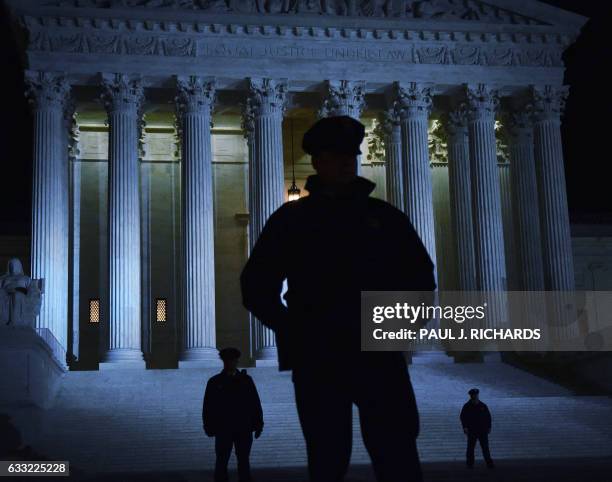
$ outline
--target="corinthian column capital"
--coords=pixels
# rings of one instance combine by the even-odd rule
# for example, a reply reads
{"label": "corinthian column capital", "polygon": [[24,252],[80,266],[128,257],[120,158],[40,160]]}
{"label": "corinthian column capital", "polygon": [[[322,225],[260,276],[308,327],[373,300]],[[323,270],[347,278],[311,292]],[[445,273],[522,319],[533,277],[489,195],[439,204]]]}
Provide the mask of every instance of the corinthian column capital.
{"label": "corinthian column capital", "polygon": [[337,116],[344,115],[359,119],[365,106],[365,81],[335,80],[328,80],[326,83],[327,94],[319,113],[320,117]]}
{"label": "corinthian column capital", "polygon": [[249,102],[255,116],[270,114],[275,114],[282,115],[286,109],[287,99],[288,84],[286,79],[254,78],[249,78]]}
{"label": "corinthian column capital", "polygon": [[391,106],[379,114],[377,119],[380,127],[380,132],[390,139],[393,139],[399,142],[400,140],[400,112],[397,103],[393,102]]}
{"label": "corinthian column capital", "polygon": [[70,86],[62,73],[35,71],[26,71],[25,76],[26,86],[26,90],[25,94],[33,108],[38,109],[51,108],[64,109],[67,100],[69,96]]}
{"label": "corinthian column capital", "polygon": [[465,89],[469,120],[475,121],[480,120],[494,120],[499,104],[498,91],[484,84],[479,84],[476,86],[465,85]]}
{"label": "corinthian column capital", "polygon": [[532,139],[533,135],[533,105],[529,104],[525,104],[513,110],[505,112],[502,117],[503,132],[515,141],[528,140]]}
{"label": "corinthian column capital", "polygon": [[530,93],[533,105],[534,115],[536,120],[559,120],[565,108],[565,102],[569,93],[569,86],[564,86],[556,87],[549,85],[543,86],[531,86]]}
{"label": "corinthian column capital", "polygon": [[395,87],[396,98],[400,111],[401,117],[404,118],[415,116],[421,116],[428,117],[432,106],[432,102],[431,87],[425,84],[414,82],[407,84],[396,82]]}
{"label": "corinthian column capital", "polygon": [[210,114],[214,106],[216,94],[215,79],[211,77],[206,78],[195,76],[177,76],[176,81],[178,93],[175,99],[178,111],[188,113],[203,113]]}
{"label": "corinthian column capital", "polygon": [[468,111],[466,103],[461,103],[453,109],[442,115],[441,121],[450,139],[465,140],[467,143],[468,129]]}
{"label": "corinthian column capital", "polygon": [[117,74],[101,74],[101,82],[102,90],[101,99],[108,113],[124,111],[139,111],[142,105],[144,98],[144,90],[141,82],[139,78],[135,78],[125,74],[115,73]]}

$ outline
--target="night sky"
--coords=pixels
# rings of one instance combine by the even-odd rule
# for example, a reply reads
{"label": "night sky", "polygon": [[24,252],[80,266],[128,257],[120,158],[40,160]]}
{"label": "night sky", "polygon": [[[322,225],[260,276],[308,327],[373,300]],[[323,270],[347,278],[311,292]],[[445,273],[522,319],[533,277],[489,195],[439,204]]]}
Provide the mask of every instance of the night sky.
{"label": "night sky", "polygon": [[[612,52],[609,35],[612,25],[611,2],[603,0],[549,0],[545,2],[590,18],[577,41],[565,53],[566,70],[565,83],[570,85],[570,95],[563,124],[563,137],[570,212],[573,222],[612,222],[612,171],[609,141],[612,137],[612,93],[608,72]],[[0,234],[30,234],[32,130],[32,121],[24,94],[23,75],[23,63],[3,5],[0,14],[0,55],[2,70],[0,77],[0,138],[2,173],[1,183]]]}

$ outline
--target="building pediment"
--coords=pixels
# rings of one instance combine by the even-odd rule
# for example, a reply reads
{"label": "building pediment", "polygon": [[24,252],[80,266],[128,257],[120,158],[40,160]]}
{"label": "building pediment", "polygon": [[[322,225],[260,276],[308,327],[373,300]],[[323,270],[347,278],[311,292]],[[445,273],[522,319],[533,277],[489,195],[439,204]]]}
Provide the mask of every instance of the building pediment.
{"label": "building pediment", "polygon": [[[82,82],[95,82],[85,67],[94,61],[96,70],[112,72],[130,70],[147,74],[162,86],[167,77],[179,71],[202,72],[229,79],[276,75],[285,76],[288,68],[306,90],[319,80],[323,68],[328,78],[342,78],[348,69],[357,69],[364,80],[373,85],[408,77],[452,85],[460,78],[462,82],[533,83],[556,84],[562,77],[562,51],[574,40],[586,18],[532,0],[251,0],[7,0],[27,33],[25,48],[29,69],[72,71]],[[474,70],[490,66],[490,71]]]}

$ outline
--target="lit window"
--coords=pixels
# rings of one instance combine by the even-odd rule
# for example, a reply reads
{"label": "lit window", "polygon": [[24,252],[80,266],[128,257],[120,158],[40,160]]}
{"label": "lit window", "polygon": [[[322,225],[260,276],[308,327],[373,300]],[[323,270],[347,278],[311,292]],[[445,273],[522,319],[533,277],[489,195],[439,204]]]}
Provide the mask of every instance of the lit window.
{"label": "lit window", "polygon": [[167,320],[167,300],[164,298],[157,298],[156,301],[156,321],[159,322],[166,322]]}
{"label": "lit window", "polygon": [[89,302],[89,322],[92,323],[99,323],[100,321],[100,300],[98,299],[90,299]]}

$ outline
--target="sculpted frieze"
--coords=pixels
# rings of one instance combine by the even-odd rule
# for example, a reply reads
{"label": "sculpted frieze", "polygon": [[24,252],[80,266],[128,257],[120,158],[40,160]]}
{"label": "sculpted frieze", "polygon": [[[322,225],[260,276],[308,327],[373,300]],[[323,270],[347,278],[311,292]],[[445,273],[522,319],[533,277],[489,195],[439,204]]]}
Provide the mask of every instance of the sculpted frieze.
{"label": "sculpted frieze", "polygon": [[33,51],[71,53],[81,53],[173,57],[202,57],[258,59],[273,58],[281,59],[396,62],[420,64],[551,67],[563,66],[559,48],[542,45],[516,44],[501,45],[484,43],[472,44],[432,42],[363,42],[347,40],[343,42],[274,40],[253,39],[249,41],[243,38],[234,40],[209,37],[148,35],[105,32],[63,34],[40,29],[31,36],[29,49]]}
{"label": "sculpted frieze", "polygon": [[477,0],[53,0],[47,5],[66,7],[122,8],[158,8],[208,11],[212,13],[222,13],[296,15],[357,16],[385,18],[435,19],[457,21],[478,21],[482,22],[530,25],[544,25],[541,21]]}

